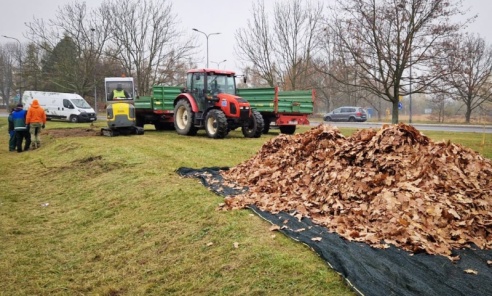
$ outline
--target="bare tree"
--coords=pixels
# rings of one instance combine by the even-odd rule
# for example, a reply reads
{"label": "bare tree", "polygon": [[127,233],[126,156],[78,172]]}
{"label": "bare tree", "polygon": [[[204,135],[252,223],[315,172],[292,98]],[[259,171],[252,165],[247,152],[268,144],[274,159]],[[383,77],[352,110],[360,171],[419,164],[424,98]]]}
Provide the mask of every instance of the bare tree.
{"label": "bare tree", "polygon": [[448,49],[444,58],[434,65],[433,71],[441,76],[440,81],[444,85],[440,90],[455,100],[463,102],[465,107],[465,119],[466,123],[470,123],[471,113],[485,102],[490,101],[492,97],[492,86],[490,79],[492,72],[492,47],[487,45],[484,39],[476,35],[470,34],[465,35],[455,39],[448,43]]}
{"label": "bare tree", "polygon": [[321,26],[323,10],[323,5],[319,3],[315,5],[299,0],[279,1],[275,3],[273,20],[269,19],[263,0],[259,0],[252,7],[252,20],[248,20],[248,27],[240,29],[236,32],[236,52],[242,60],[251,66],[252,74],[257,75],[266,80],[269,85],[273,86],[280,83],[286,89],[301,89],[311,87],[309,76],[312,72],[312,61],[322,46],[318,37]]}
{"label": "bare tree", "polygon": [[133,0],[125,2],[125,5],[121,5],[121,1],[115,0],[109,0],[103,3],[100,11],[110,23],[112,35],[112,44],[107,54],[120,62],[127,75],[136,77],[138,87],[140,94],[150,94],[151,86],[157,82],[166,83],[166,76],[172,80],[173,75],[169,75],[166,71],[174,68],[178,71],[183,71],[176,66],[181,63],[185,63],[195,46],[191,39],[184,40],[180,37],[184,34],[178,30],[176,17],[172,12],[172,5],[165,0]]}
{"label": "bare tree", "polygon": [[[451,17],[461,14],[462,1],[444,0],[336,0],[336,4],[332,9],[333,20],[327,24],[329,33],[334,35],[333,39],[340,54],[345,60],[345,64],[353,68],[352,80],[337,76],[326,69],[322,71],[334,76],[339,82],[355,86],[387,101],[392,103],[392,122],[397,124],[399,112],[398,105],[400,96],[423,92],[438,78],[429,72],[430,63],[438,56],[440,51],[444,50],[442,43],[456,34],[463,24],[449,22]],[[464,23],[470,22],[469,18]]]}
{"label": "bare tree", "polygon": [[322,31],[321,23],[323,19],[323,5],[320,3],[313,5],[309,2],[298,0],[290,0],[287,4],[285,2],[276,2],[274,11],[275,21],[275,46],[280,73],[286,83],[285,89],[299,89],[311,87],[308,83],[310,70],[312,69],[312,61],[321,48],[321,41],[319,37]]}
{"label": "bare tree", "polygon": [[[8,107],[10,98],[12,91],[16,92],[15,91],[17,84],[15,84],[14,73],[15,64],[18,63],[16,57],[17,54],[15,49],[18,46],[14,47],[11,43],[6,45],[0,45],[0,95],[4,104]],[[16,68],[19,69],[19,67]]]}
{"label": "bare tree", "polygon": [[97,61],[101,58],[105,44],[109,37],[109,25],[107,20],[100,14],[98,10],[88,10],[85,2],[79,2],[75,2],[61,6],[57,10],[55,18],[46,21],[42,19],[38,19],[34,18],[32,22],[26,24],[28,28],[27,37],[38,47],[44,51],[45,55],[45,59],[55,59],[63,52],[54,53],[55,49],[60,48],[60,43],[62,40],[69,41],[73,46],[65,47],[66,49],[70,48],[75,55],[70,67],[59,69],[60,72],[55,75],[49,75],[44,79],[61,78],[51,83],[63,90],[76,92],[82,95],[90,95],[97,80],[95,78]]}
{"label": "bare tree", "polygon": [[263,78],[267,83],[271,87],[275,86],[276,81],[279,74],[275,63],[273,39],[273,33],[267,12],[266,12],[263,0],[258,0],[256,4],[254,2],[251,11],[253,18],[247,22],[247,28],[238,29],[235,35],[236,43],[235,51],[241,60],[252,65],[247,67],[251,75]]}

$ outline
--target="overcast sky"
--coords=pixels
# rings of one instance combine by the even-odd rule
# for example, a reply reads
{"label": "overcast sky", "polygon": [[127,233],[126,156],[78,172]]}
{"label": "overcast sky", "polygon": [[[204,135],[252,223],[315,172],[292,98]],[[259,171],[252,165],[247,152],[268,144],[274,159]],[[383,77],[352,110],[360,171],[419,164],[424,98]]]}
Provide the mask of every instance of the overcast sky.
{"label": "overcast sky", "polygon": [[[173,10],[181,22],[181,28],[191,36],[195,36],[200,43],[202,51],[196,58],[200,62],[198,66],[206,66],[206,39],[204,35],[191,30],[196,28],[206,33],[220,32],[220,35],[213,35],[209,37],[209,66],[214,68],[218,65],[212,62],[228,61],[220,64],[220,68],[226,68],[239,71],[240,64],[235,57],[234,50],[234,34],[237,29],[246,27],[248,19],[251,19],[251,5],[255,0],[169,0],[173,5]],[[22,42],[27,42],[23,35],[26,30],[25,22],[32,22],[33,17],[47,20],[54,18],[58,6],[74,1],[62,0],[0,0],[0,9],[2,13],[0,17],[0,35],[5,35],[17,38]],[[478,14],[477,20],[469,27],[468,31],[480,34],[488,43],[492,43],[492,0],[463,0],[464,8],[471,8],[469,15]],[[87,6],[91,8],[96,8],[104,1],[100,0],[86,0]],[[15,41],[0,37],[0,43],[15,42]],[[267,6],[272,6],[274,0],[266,0]],[[325,0],[325,4],[333,1]],[[122,0],[121,4],[126,3]]]}

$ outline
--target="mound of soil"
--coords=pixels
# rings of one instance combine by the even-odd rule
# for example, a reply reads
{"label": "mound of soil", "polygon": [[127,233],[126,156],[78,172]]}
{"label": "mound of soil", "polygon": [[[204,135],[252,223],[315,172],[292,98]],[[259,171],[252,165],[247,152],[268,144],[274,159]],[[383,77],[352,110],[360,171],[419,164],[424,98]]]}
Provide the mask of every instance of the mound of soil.
{"label": "mound of soil", "polygon": [[226,198],[225,209],[242,208],[253,204],[265,211],[276,213],[282,211],[292,213],[300,218],[306,217],[351,241],[365,242],[375,247],[384,248],[392,244],[412,252],[423,252],[445,255],[451,259],[451,248],[471,247],[472,243],[482,249],[492,249],[492,162],[470,149],[448,142],[433,142],[413,127],[402,123],[397,125],[385,125],[379,130],[361,130],[346,139],[335,127],[321,125],[305,133],[292,136],[281,135],[267,142],[255,156],[230,170],[221,172],[226,181],[249,187],[248,193]]}
{"label": "mound of soil", "polygon": [[63,129],[47,129],[43,130],[43,134],[50,136],[54,138],[71,137],[85,137],[100,136],[100,129],[92,128],[65,128]]}

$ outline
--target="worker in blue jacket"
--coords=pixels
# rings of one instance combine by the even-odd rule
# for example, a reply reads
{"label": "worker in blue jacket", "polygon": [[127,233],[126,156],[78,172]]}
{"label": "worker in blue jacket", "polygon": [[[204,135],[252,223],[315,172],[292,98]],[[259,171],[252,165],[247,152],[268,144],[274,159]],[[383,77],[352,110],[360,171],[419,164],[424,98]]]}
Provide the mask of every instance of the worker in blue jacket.
{"label": "worker in blue jacket", "polygon": [[[26,124],[26,119],[27,111],[23,109],[23,105],[19,103],[12,113],[12,118],[15,135],[16,148],[17,152],[28,151],[31,143],[31,138],[29,128]],[[22,151],[22,145],[25,138],[24,149]]]}

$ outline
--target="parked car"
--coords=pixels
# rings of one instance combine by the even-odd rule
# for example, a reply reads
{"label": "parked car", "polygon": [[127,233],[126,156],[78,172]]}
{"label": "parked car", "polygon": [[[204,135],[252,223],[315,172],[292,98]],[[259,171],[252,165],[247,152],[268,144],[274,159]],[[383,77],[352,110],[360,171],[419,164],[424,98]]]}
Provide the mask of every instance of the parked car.
{"label": "parked car", "polygon": [[344,121],[355,122],[353,121],[363,122],[367,120],[367,113],[362,107],[344,106],[336,109],[324,115],[324,121]]}

